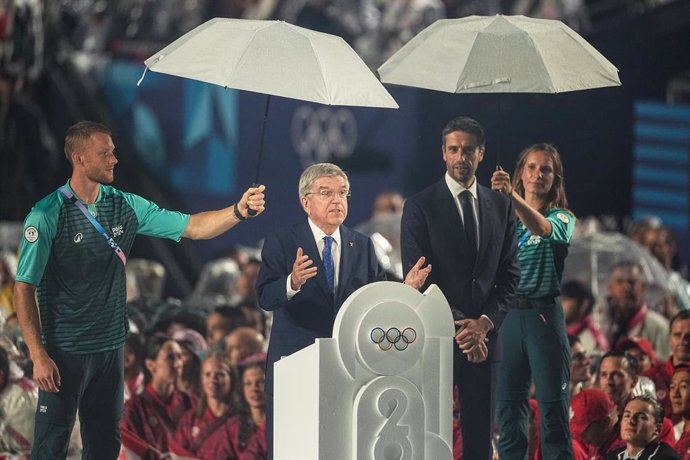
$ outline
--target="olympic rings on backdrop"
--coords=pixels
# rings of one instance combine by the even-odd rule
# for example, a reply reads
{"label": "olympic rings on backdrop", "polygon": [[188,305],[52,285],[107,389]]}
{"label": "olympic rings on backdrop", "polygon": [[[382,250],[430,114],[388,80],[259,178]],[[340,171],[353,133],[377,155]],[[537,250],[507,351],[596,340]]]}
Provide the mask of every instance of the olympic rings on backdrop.
{"label": "olympic rings on backdrop", "polygon": [[380,327],[374,327],[370,333],[370,338],[373,343],[377,344],[382,351],[387,351],[394,347],[399,351],[403,351],[408,348],[409,344],[413,343],[417,339],[417,334],[415,328],[407,327],[401,331],[396,327],[392,327],[385,331]]}
{"label": "olympic rings on backdrop", "polygon": [[350,109],[325,107],[312,108],[308,105],[302,105],[294,112],[290,127],[290,133],[292,144],[304,167],[321,162],[331,162],[335,160],[350,157],[353,153],[357,144],[358,136],[358,125],[354,114]]}

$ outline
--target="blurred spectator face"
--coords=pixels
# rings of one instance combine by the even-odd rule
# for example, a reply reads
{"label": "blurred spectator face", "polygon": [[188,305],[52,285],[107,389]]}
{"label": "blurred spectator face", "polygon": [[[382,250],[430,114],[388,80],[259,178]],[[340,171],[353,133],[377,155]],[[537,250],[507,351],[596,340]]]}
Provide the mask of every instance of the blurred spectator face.
{"label": "blurred spectator face", "polygon": [[657,231],[657,237],[650,249],[652,254],[657,258],[666,269],[670,269],[673,258],[677,251],[677,246],[672,235],[670,233],[670,229],[662,228]]}
{"label": "blurred spectator face", "polygon": [[124,354],[124,370],[126,375],[136,373],[139,369],[139,365],[136,354],[132,350],[125,347]]}
{"label": "blurred spectator face", "polygon": [[690,319],[676,319],[672,324],[669,340],[674,366],[682,362],[690,363]]}
{"label": "blurred spectator face", "polygon": [[250,408],[264,408],[266,403],[266,399],[264,387],[265,383],[265,374],[262,368],[258,367],[251,367],[244,372],[243,377],[243,394],[246,401]]}
{"label": "blurred spectator face", "polygon": [[256,281],[260,267],[260,263],[258,261],[252,260],[246,263],[242,268],[242,270],[237,280],[235,290],[242,301],[251,300],[255,299],[255,287]]}
{"label": "blurred spectator face", "polygon": [[639,365],[640,374],[641,373],[651,368],[653,364],[651,358],[639,348],[635,347],[632,347],[628,349],[627,348],[626,353],[636,359]]}
{"label": "blurred spectator face", "polygon": [[227,400],[232,388],[232,383],[230,369],[215,356],[212,355],[202,363],[202,387],[207,399],[223,400]]}
{"label": "blurred spectator face", "polygon": [[651,253],[653,247],[657,241],[659,232],[658,228],[648,228],[641,232],[639,241],[640,245],[644,247]]}
{"label": "blurred spectator face", "polygon": [[654,409],[652,405],[646,401],[634,399],[628,402],[625,407],[622,417],[621,426],[621,438],[630,446],[634,446],[639,448],[643,448],[660,435],[661,424],[657,423],[654,413]]}
{"label": "blurred spectator face", "polygon": [[608,289],[613,308],[617,310],[616,313],[624,317],[634,314],[643,304],[646,290],[646,286],[644,278],[639,268],[635,266],[629,267],[619,267],[614,269],[610,275]]}
{"label": "blurred spectator face", "polygon": [[182,350],[179,344],[173,340],[169,340],[162,346],[157,355],[155,360],[147,359],[145,363],[147,368],[151,374],[152,378],[152,383],[158,383],[175,384],[178,375],[180,374],[182,366]]}
{"label": "blurred spectator face", "polygon": [[230,362],[236,365],[240,363],[246,358],[251,355],[262,351],[263,339],[255,329],[246,327],[241,327],[230,333],[225,339],[225,351],[229,358]]}
{"label": "blurred spectator face", "polygon": [[675,371],[672,377],[670,385],[669,395],[671,402],[673,414],[686,418],[690,418],[690,368],[689,370]]}
{"label": "blurred spectator face", "polygon": [[246,319],[249,326],[257,331],[262,334],[265,334],[265,319],[264,315],[260,309],[252,304],[243,303],[239,307],[244,315]]}
{"label": "blurred spectator face", "polygon": [[584,318],[587,314],[591,305],[589,301],[584,300],[579,304],[577,299],[562,295],[561,299],[562,307],[563,307],[566,324],[571,324],[576,323]]}
{"label": "blurred spectator face", "polygon": [[382,215],[393,214],[398,214],[402,212],[403,204],[403,199],[402,195],[396,192],[383,192],[376,197],[373,208],[373,215],[374,217]]}
{"label": "blurred spectator face", "polygon": [[222,342],[223,339],[232,328],[232,324],[229,319],[217,312],[212,312],[207,319],[207,339],[208,345],[212,347]]}
{"label": "blurred spectator face", "polygon": [[585,350],[581,344],[576,342],[571,348],[571,358],[570,377],[571,383],[575,384],[583,382],[588,382],[592,379],[591,366],[591,360],[585,351]]}
{"label": "blurred spectator face", "polygon": [[194,368],[194,363],[198,359],[190,350],[185,347],[180,347],[181,352],[180,359],[181,366],[180,367],[180,378],[185,378],[189,376],[190,372],[192,372]]}
{"label": "blurred spectator face", "polygon": [[5,331],[9,331],[13,329],[19,328],[19,326],[18,319],[16,314],[12,314],[6,318],[4,327]]}
{"label": "blurred spectator face", "polygon": [[619,407],[630,398],[633,389],[637,381],[637,377],[631,374],[624,359],[620,357],[608,356],[601,361],[599,370],[598,379],[599,388],[603,391],[608,394],[612,401]]}

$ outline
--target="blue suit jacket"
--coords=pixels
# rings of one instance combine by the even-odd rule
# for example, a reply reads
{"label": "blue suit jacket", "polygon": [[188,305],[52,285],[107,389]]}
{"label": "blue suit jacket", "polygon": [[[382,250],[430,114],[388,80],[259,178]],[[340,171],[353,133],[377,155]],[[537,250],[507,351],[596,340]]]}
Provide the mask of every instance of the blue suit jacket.
{"label": "blue suit jacket", "polygon": [[478,184],[479,247],[475,265],[471,267],[466,260],[466,245],[461,218],[454,200],[444,179],[406,200],[401,225],[401,248],[404,271],[407,273],[420,257],[425,256],[432,269],[421,292],[431,283],[439,285],[452,309],[469,318],[477,318],[482,315],[487,315],[498,329],[515,297],[520,274],[519,265],[517,258],[516,219],[512,203],[506,196]]}
{"label": "blue suit jacket", "polygon": [[[331,337],[334,321],[339,308],[349,295],[359,288],[371,282],[385,280],[385,274],[376,257],[372,241],[367,236],[340,225],[341,249],[337,291],[334,297],[328,289],[322,261],[311,229],[306,221],[266,238],[262,250],[262,263],[256,286],[260,305],[264,310],[273,312],[273,321],[268,351],[266,384],[268,392],[272,393],[273,363],[280,359],[312,344],[316,338]],[[287,277],[291,272],[299,246],[317,267],[317,275],[305,283],[297,294],[288,301],[286,289]]]}

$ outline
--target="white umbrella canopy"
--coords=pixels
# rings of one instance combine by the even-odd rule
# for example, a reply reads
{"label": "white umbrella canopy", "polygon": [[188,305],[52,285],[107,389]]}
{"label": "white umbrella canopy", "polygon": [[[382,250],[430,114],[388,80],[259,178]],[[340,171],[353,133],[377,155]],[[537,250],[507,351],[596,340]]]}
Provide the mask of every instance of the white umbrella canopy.
{"label": "white umbrella canopy", "polygon": [[342,38],[292,25],[281,21],[273,21],[214,18],[184,35],[145,61],[147,68],[153,71],[202,81],[226,87],[330,105],[394,108],[399,106],[361,59]]}
{"label": "white umbrella canopy", "polygon": [[498,15],[493,17],[474,16],[458,19],[442,19],[423,30],[386,61],[378,70],[382,82],[455,93],[557,93],[621,85],[616,67],[580,36],[560,21],[530,18],[523,16],[508,16]]}

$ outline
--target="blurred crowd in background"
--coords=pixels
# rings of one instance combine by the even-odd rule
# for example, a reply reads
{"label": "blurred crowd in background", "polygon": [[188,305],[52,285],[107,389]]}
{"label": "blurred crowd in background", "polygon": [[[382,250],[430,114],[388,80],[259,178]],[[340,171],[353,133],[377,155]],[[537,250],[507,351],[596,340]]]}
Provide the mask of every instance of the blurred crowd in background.
{"label": "blurred crowd in background", "polygon": [[[469,15],[522,14],[534,17],[561,19],[576,30],[585,31],[592,25],[618,17],[635,15],[665,2],[661,0],[270,0],[163,0],[125,0],[114,2],[99,0],[65,0],[59,1],[25,0],[2,0],[0,4],[0,195],[10,198],[0,201],[0,215],[6,220],[22,220],[27,207],[49,192],[50,177],[67,175],[67,167],[59,153],[60,137],[67,126],[55,126],[61,117],[71,119],[98,118],[84,113],[81,98],[90,96],[89,90],[98,87],[100,72],[112,58],[124,58],[142,61],[194,27],[213,17],[277,19],[343,37],[372,69],[376,68],[413,36],[438,19],[462,17]],[[43,166],[38,169],[29,166],[39,163]]]}
{"label": "blurred crowd in background", "polygon": [[[690,361],[690,289],[687,264],[678,258],[673,234],[655,217],[632,222],[627,234],[601,230],[601,224],[593,219],[582,218],[572,240],[565,270],[562,299],[571,346],[571,390],[573,395],[587,388],[600,388],[621,411],[628,399],[640,394],[652,395],[664,405],[667,418],[681,425],[669,440],[677,441],[683,432],[683,420],[690,420],[690,393],[683,407],[688,418],[684,419],[672,404],[671,378],[675,366]],[[166,270],[154,260],[130,259],[127,265],[127,284],[130,333],[125,349],[126,399],[145,393],[147,387],[168,378],[181,396],[177,403],[192,413],[204,396],[203,367],[208,359],[218,368],[221,359],[232,379],[240,378],[235,369],[260,368],[264,365],[267,340],[270,336],[271,316],[258,306],[254,286],[261,263],[259,248],[233,247],[222,256],[206,264],[191,295],[186,299],[164,298]],[[0,262],[0,328],[0,344],[9,358],[9,371],[0,370],[0,412],[12,408],[14,416],[0,424],[0,452],[20,453],[28,447],[14,440],[19,429],[30,444],[37,389],[31,380],[31,365],[18,325],[12,302],[13,273],[16,267],[16,253],[5,251]],[[358,227],[374,240],[378,257],[391,279],[400,279],[399,221],[404,200],[398,192],[385,191],[376,198],[371,219]],[[264,434],[259,428],[265,399],[262,386],[253,404],[242,385],[233,385],[236,394],[230,407],[234,417],[245,419],[244,446],[255,445],[242,458],[262,458]],[[166,342],[174,343],[175,354],[166,374],[153,365]],[[606,451],[621,445],[618,424],[600,444],[591,444],[593,451]],[[455,419],[455,459],[462,458],[461,421]],[[79,455],[79,436],[76,428],[70,455]],[[132,428],[131,413],[123,424],[125,441]],[[608,364],[616,356],[615,367],[625,378],[614,377]],[[538,424],[532,426],[534,448],[538,445]],[[252,403],[260,415],[257,422],[252,419]],[[239,440],[238,431],[228,439]]]}
{"label": "blurred crowd in background", "polygon": [[[373,69],[406,42],[436,19],[501,13],[560,19],[581,32],[603,18],[637,13],[662,2],[658,0],[263,0],[124,0],[112,3],[100,0],[47,1],[33,0],[0,0],[0,195],[15,197],[28,196],[27,201],[0,199],[0,217],[5,220],[21,220],[34,200],[52,190],[55,176],[68,177],[68,167],[46,121],[37,80],[53,79],[59,89],[61,74],[45,71],[58,63],[68,62],[84,77],[96,77],[107,60],[116,55],[142,60],[212,16],[281,20],[344,37]],[[598,388],[607,393],[619,412],[634,394],[650,394],[663,403],[666,417],[681,426],[666,439],[681,442],[686,421],[690,429],[690,398],[674,397],[671,382],[676,365],[690,361],[690,313],[690,292],[687,261],[679,260],[674,234],[657,218],[651,217],[632,222],[623,232],[611,231],[611,224],[591,218],[579,218],[563,278],[563,304],[572,345],[571,388],[574,395],[586,388]],[[184,299],[168,298],[164,293],[166,270],[157,260],[131,259],[127,265],[130,332],[125,351],[127,398],[142,394],[153,379],[174,378],[174,387],[193,403],[208,398],[202,385],[203,363],[213,358],[234,383],[225,396],[237,421],[236,447],[249,458],[261,458],[261,427],[262,384],[253,392],[244,378],[264,360],[272,319],[257,303],[254,285],[260,265],[260,247],[235,247],[205,265],[191,295]],[[29,450],[38,390],[31,380],[31,365],[13,309],[12,288],[16,266],[16,247],[1,247],[0,270],[0,452],[20,456]],[[401,279],[399,233],[403,196],[394,191],[386,191],[376,200],[371,219],[358,228],[373,238],[380,262],[392,279]],[[146,355],[161,334],[175,344],[173,370],[166,375],[150,371],[158,355]],[[587,438],[588,423],[573,428],[573,434],[601,454],[616,443],[615,421],[601,440]],[[70,450],[70,458],[80,457],[78,426]],[[462,443],[455,428],[455,458],[462,458]],[[618,380],[612,378],[610,356],[614,357]],[[536,422],[531,433],[538,439]]]}

